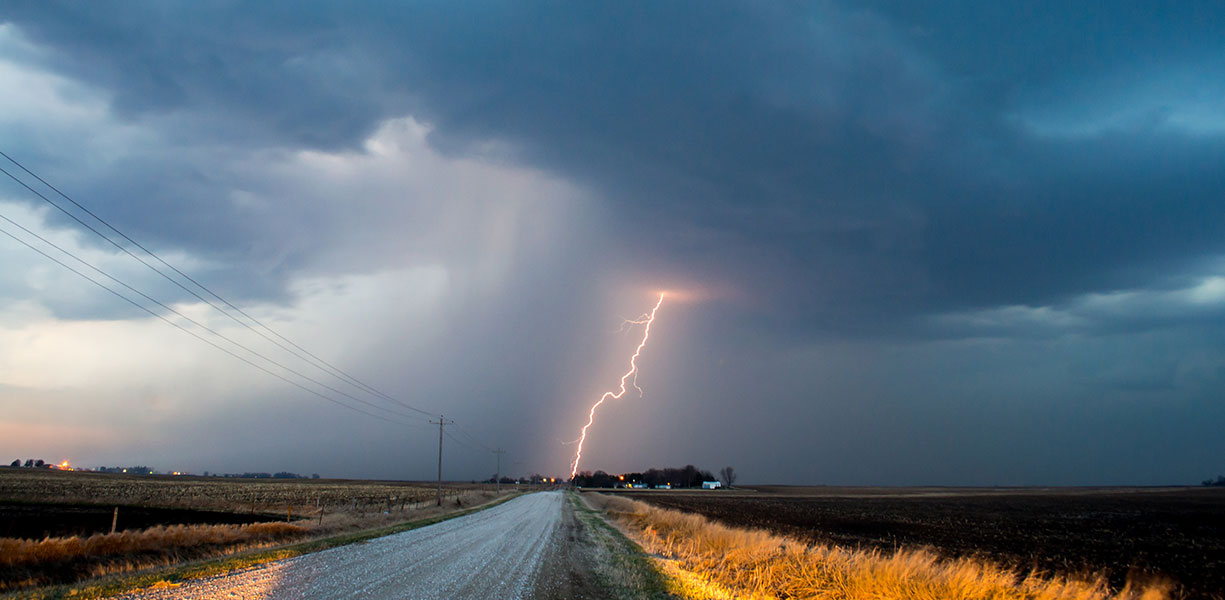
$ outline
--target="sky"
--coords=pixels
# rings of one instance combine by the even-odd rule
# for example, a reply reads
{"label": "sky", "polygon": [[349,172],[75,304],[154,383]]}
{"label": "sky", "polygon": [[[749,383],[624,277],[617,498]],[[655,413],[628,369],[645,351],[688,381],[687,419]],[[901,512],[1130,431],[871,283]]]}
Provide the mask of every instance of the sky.
{"label": "sky", "polygon": [[[502,473],[566,475],[590,404],[617,385],[643,330],[622,325],[666,295],[638,364],[641,390],[599,407],[579,468],[623,472],[661,466],[735,467],[742,483],[870,485],[1140,485],[1197,483],[1225,470],[1225,6],[1209,1],[1144,6],[1104,2],[535,3],[6,2],[0,23],[0,150],[287,340],[383,394],[372,395],[270,343],[108,243],[8,177],[0,177],[1,228],[118,290],[167,320],[145,312],[4,235],[0,243],[0,456],[197,472],[290,471],[336,476],[427,480],[435,475],[439,431],[427,415],[446,415],[445,478],[489,478],[503,447]],[[101,230],[101,226],[8,161],[0,166]],[[19,224],[167,307],[153,304],[19,229]]]}

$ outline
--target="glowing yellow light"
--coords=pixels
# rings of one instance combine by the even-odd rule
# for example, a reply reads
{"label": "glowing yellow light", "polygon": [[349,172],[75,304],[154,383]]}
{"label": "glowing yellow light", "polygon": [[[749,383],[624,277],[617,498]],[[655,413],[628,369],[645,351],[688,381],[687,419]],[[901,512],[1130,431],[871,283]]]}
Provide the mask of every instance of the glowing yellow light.
{"label": "glowing yellow light", "polygon": [[596,409],[608,399],[621,399],[627,391],[626,383],[632,379],[632,385],[641,395],[642,391],[637,385],[637,377],[638,371],[637,360],[649,337],[651,326],[658,310],[662,304],[665,293],[660,291],[659,299],[651,312],[630,323],[645,325],[643,337],[630,360],[630,369],[620,379],[619,392],[607,392],[590,408],[588,422],[582,427],[574,460],[572,466],[571,478],[573,478],[577,473],[588,428],[593,424]]}
{"label": "glowing yellow light", "polygon": [[622,481],[624,481],[625,478],[624,475],[620,475],[619,478]]}

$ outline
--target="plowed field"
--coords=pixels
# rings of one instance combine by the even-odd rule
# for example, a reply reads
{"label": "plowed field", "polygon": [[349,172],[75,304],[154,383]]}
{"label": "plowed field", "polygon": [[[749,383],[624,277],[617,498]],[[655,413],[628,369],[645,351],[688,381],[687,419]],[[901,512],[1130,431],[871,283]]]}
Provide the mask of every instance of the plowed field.
{"label": "plowed field", "polygon": [[1131,578],[1163,577],[1173,579],[1190,598],[1225,598],[1225,490],[1189,488],[1172,489],[940,490],[805,488],[765,488],[755,492],[627,493],[631,497],[663,507],[698,513],[734,526],[761,528],[814,542],[889,550],[898,547],[931,547],[948,556],[978,556],[1022,569],[1065,574],[1105,574],[1115,586]]}

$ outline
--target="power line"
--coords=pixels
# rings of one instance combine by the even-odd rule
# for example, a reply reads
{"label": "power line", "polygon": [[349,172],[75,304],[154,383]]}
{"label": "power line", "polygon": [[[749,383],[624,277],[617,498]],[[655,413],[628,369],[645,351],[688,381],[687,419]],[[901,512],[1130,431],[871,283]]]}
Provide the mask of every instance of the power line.
{"label": "power line", "polygon": [[[256,325],[301,352],[291,349],[199,294],[72,213],[1,166],[0,171],[30,192],[171,283],[240,325],[314,367],[362,391],[417,413],[429,416],[433,413],[408,404],[382,391],[339,368],[294,342],[165,260],[159,255],[129,236],[6,153],[0,150],[1,156],[116,234],[195,286]],[[395,416],[412,419],[412,416],[372,403],[330,386],[270,358],[198,322],[114,277],[1,214],[1,218],[102,275],[174,314],[226,341],[286,371],[334,393]],[[415,422],[406,423],[368,412],[306,387],[301,384],[238,355],[89,277],[4,230],[9,236],[56,263],[143,310],[238,359],[303,390],[349,409],[397,424],[426,426]],[[486,451],[494,451],[475,436],[456,425],[456,430]],[[474,447],[452,436],[447,437],[470,448]]]}
{"label": "power line", "polygon": [[199,288],[253,322],[311,358],[305,356],[272,338],[181,283],[70,212],[2,167],[0,171],[23,187],[98,236],[180,288],[232,320],[300,359],[360,390],[423,415],[432,416],[432,413],[403,402],[354,377],[293,342],[163,259],[158,255],[130,237],[1,150],[0,155],[108,228]]}
{"label": "power line", "polygon": [[487,451],[494,452],[494,449],[481,442],[479,438],[458,425],[457,423],[455,426],[455,430],[465,436],[474,443]]}
{"label": "power line", "polygon": [[411,415],[391,410],[336,389],[267,357],[256,351],[199,322],[171,307],[155,299],[70,252],[5,216],[0,213],[0,218],[66,255],[87,267],[144,298],[149,301],[245,351],[284,370],[326,389],[378,410],[384,411],[390,414],[407,418],[415,418]]}
{"label": "power line", "polygon": [[[484,450],[477,447],[472,444],[453,436],[451,432],[447,431],[444,436],[457,444],[467,449],[474,450],[479,452]],[[448,424],[455,425],[454,421],[448,421]]]}
{"label": "power line", "polygon": [[348,404],[309,388],[249,360],[223,347],[176,322],[171,320],[98,281],[88,276],[15,235],[0,226],[0,232],[77,275],[147,313],[183,331],[225,353],[249,365],[300,389],[340,406],[366,415],[374,418],[402,425],[413,425],[408,423],[376,414]]}

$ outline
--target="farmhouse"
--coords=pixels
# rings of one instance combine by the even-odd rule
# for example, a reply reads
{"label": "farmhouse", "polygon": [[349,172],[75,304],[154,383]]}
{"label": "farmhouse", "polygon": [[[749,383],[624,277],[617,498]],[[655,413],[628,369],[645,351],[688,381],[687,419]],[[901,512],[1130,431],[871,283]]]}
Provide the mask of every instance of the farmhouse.
{"label": "farmhouse", "polygon": [[702,481],[702,489],[717,489],[722,487],[721,482],[719,481]]}

